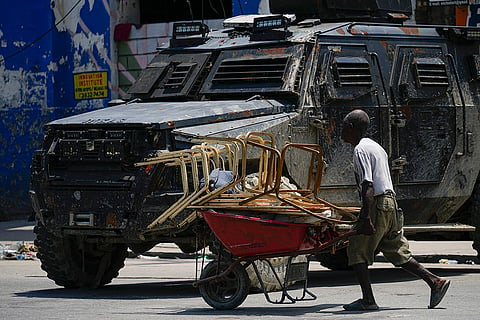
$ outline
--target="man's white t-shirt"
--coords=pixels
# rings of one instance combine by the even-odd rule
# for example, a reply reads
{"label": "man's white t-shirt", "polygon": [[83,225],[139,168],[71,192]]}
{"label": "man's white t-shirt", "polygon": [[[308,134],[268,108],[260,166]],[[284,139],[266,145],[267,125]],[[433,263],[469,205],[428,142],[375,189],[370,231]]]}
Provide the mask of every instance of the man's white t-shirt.
{"label": "man's white t-shirt", "polygon": [[394,192],[388,162],[388,157],[384,149],[376,142],[369,138],[362,138],[359,143],[355,146],[353,159],[355,176],[360,191],[361,185],[364,181],[372,182],[375,196],[383,194],[388,190]]}

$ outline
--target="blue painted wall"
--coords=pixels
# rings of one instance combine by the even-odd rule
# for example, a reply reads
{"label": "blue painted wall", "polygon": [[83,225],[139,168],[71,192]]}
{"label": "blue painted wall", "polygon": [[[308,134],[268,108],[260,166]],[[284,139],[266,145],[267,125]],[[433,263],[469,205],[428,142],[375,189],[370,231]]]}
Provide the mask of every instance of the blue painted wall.
{"label": "blue painted wall", "polygon": [[265,13],[265,8],[268,8],[268,0],[233,0],[232,5],[233,16],[245,14]]}
{"label": "blue painted wall", "polygon": [[2,3],[0,13],[0,219],[30,215],[31,209],[28,196],[29,176],[29,169],[33,152],[39,147],[43,136],[43,125],[52,120],[72,114],[106,106],[107,101],[111,98],[90,100],[75,100],[73,93],[73,72],[107,71],[110,79],[111,60],[110,55],[110,18],[109,1],[79,0],[55,0],[49,1],[25,0],[23,1]]}

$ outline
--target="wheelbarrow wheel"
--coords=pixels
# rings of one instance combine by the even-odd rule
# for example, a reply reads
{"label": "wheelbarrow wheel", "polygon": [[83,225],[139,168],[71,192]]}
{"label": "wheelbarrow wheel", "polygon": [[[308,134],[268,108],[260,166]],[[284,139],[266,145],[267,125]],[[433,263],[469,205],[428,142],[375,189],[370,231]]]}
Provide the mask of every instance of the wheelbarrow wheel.
{"label": "wheelbarrow wheel", "polygon": [[[246,272],[242,265],[236,265],[231,272],[223,277],[209,281],[200,285],[199,290],[201,295],[207,304],[216,309],[223,310],[233,309],[239,306],[246,298],[248,294],[250,286],[250,281]],[[201,274],[200,279],[203,279],[214,276],[226,270],[229,266],[227,263],[222,263],[218,264],[218,261],[212,261],[206,265]]]}

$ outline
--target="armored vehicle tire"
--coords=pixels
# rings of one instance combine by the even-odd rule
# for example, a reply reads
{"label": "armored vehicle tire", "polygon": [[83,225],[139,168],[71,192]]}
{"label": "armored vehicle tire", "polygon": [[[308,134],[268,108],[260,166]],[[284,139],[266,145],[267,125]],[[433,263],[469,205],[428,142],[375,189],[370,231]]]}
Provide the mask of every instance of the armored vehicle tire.
{"label": "armored vehicle tire", "polygon": [[318,254],[315,256],[322,266],[332,270],[348,270],[351,268],[348,266],[348,262],[347,249],[337,251],[335,254],[328,253],[324,253]]}
{"label": "armored vehicle tire", "polygon": [[[239,265],[236,265],[229,274],[222,278],[216,279],[200,285],[199,288],[200,293],[205,302],[212,307],[218,310],[225,310],[234,309],[244,302],[249,292],[250,285],[248,276],[243,266]],[[218,261],[214,260],[206,265],[201,274],[200,279],[204,279],[218,274],[225,270],[230,266],[227,264],[222,262],[218,269]]]}
{"label": "armored vehicle tire", "polygon": [[57,285],[69,288],[97,288],[110,283],[112,279],[118,276],[118,272],[123,266],[128,253],[126,244],[107,244],[89,243],[81,241],[74,237],[61,238],[47,231],[45,227],[38,225],[34,230],[37,236],[35,242],[38,249],[38,257],[41,261],[41,266],[43,270],[47,272],[48,278],[54,280]]}

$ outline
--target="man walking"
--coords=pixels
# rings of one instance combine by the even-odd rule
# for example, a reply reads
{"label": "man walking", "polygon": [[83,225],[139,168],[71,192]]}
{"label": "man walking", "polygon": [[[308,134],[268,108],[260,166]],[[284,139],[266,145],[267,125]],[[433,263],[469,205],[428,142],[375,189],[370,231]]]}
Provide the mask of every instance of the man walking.
{"label": "man walking", "polygon": [[379,308],[375,300],[369,275],[368,266],[373,263],[376,252],[382,252],[386,259],[396,266],[401,267],[424,280],[431,289],[429,308],[433,308],[441,302],[450,284],[449,280],[439,277],[426,269],[412,257],[407,239],[403,235],[403,216],[397,205],[388,163],[388,157],[385,151],[379,144],[365,136],[370,120],[366,112],[358,109],[351,112],[344,118],[342,132],[343,142],[354,145],[354,155],[353,159],[355,176],[362,201],[362,207],[355,228],[357,235],[351,236],[347,250],[349,262],[355,272],[362,291],[362,298],[343,306],[347,311],[375,310]]}

